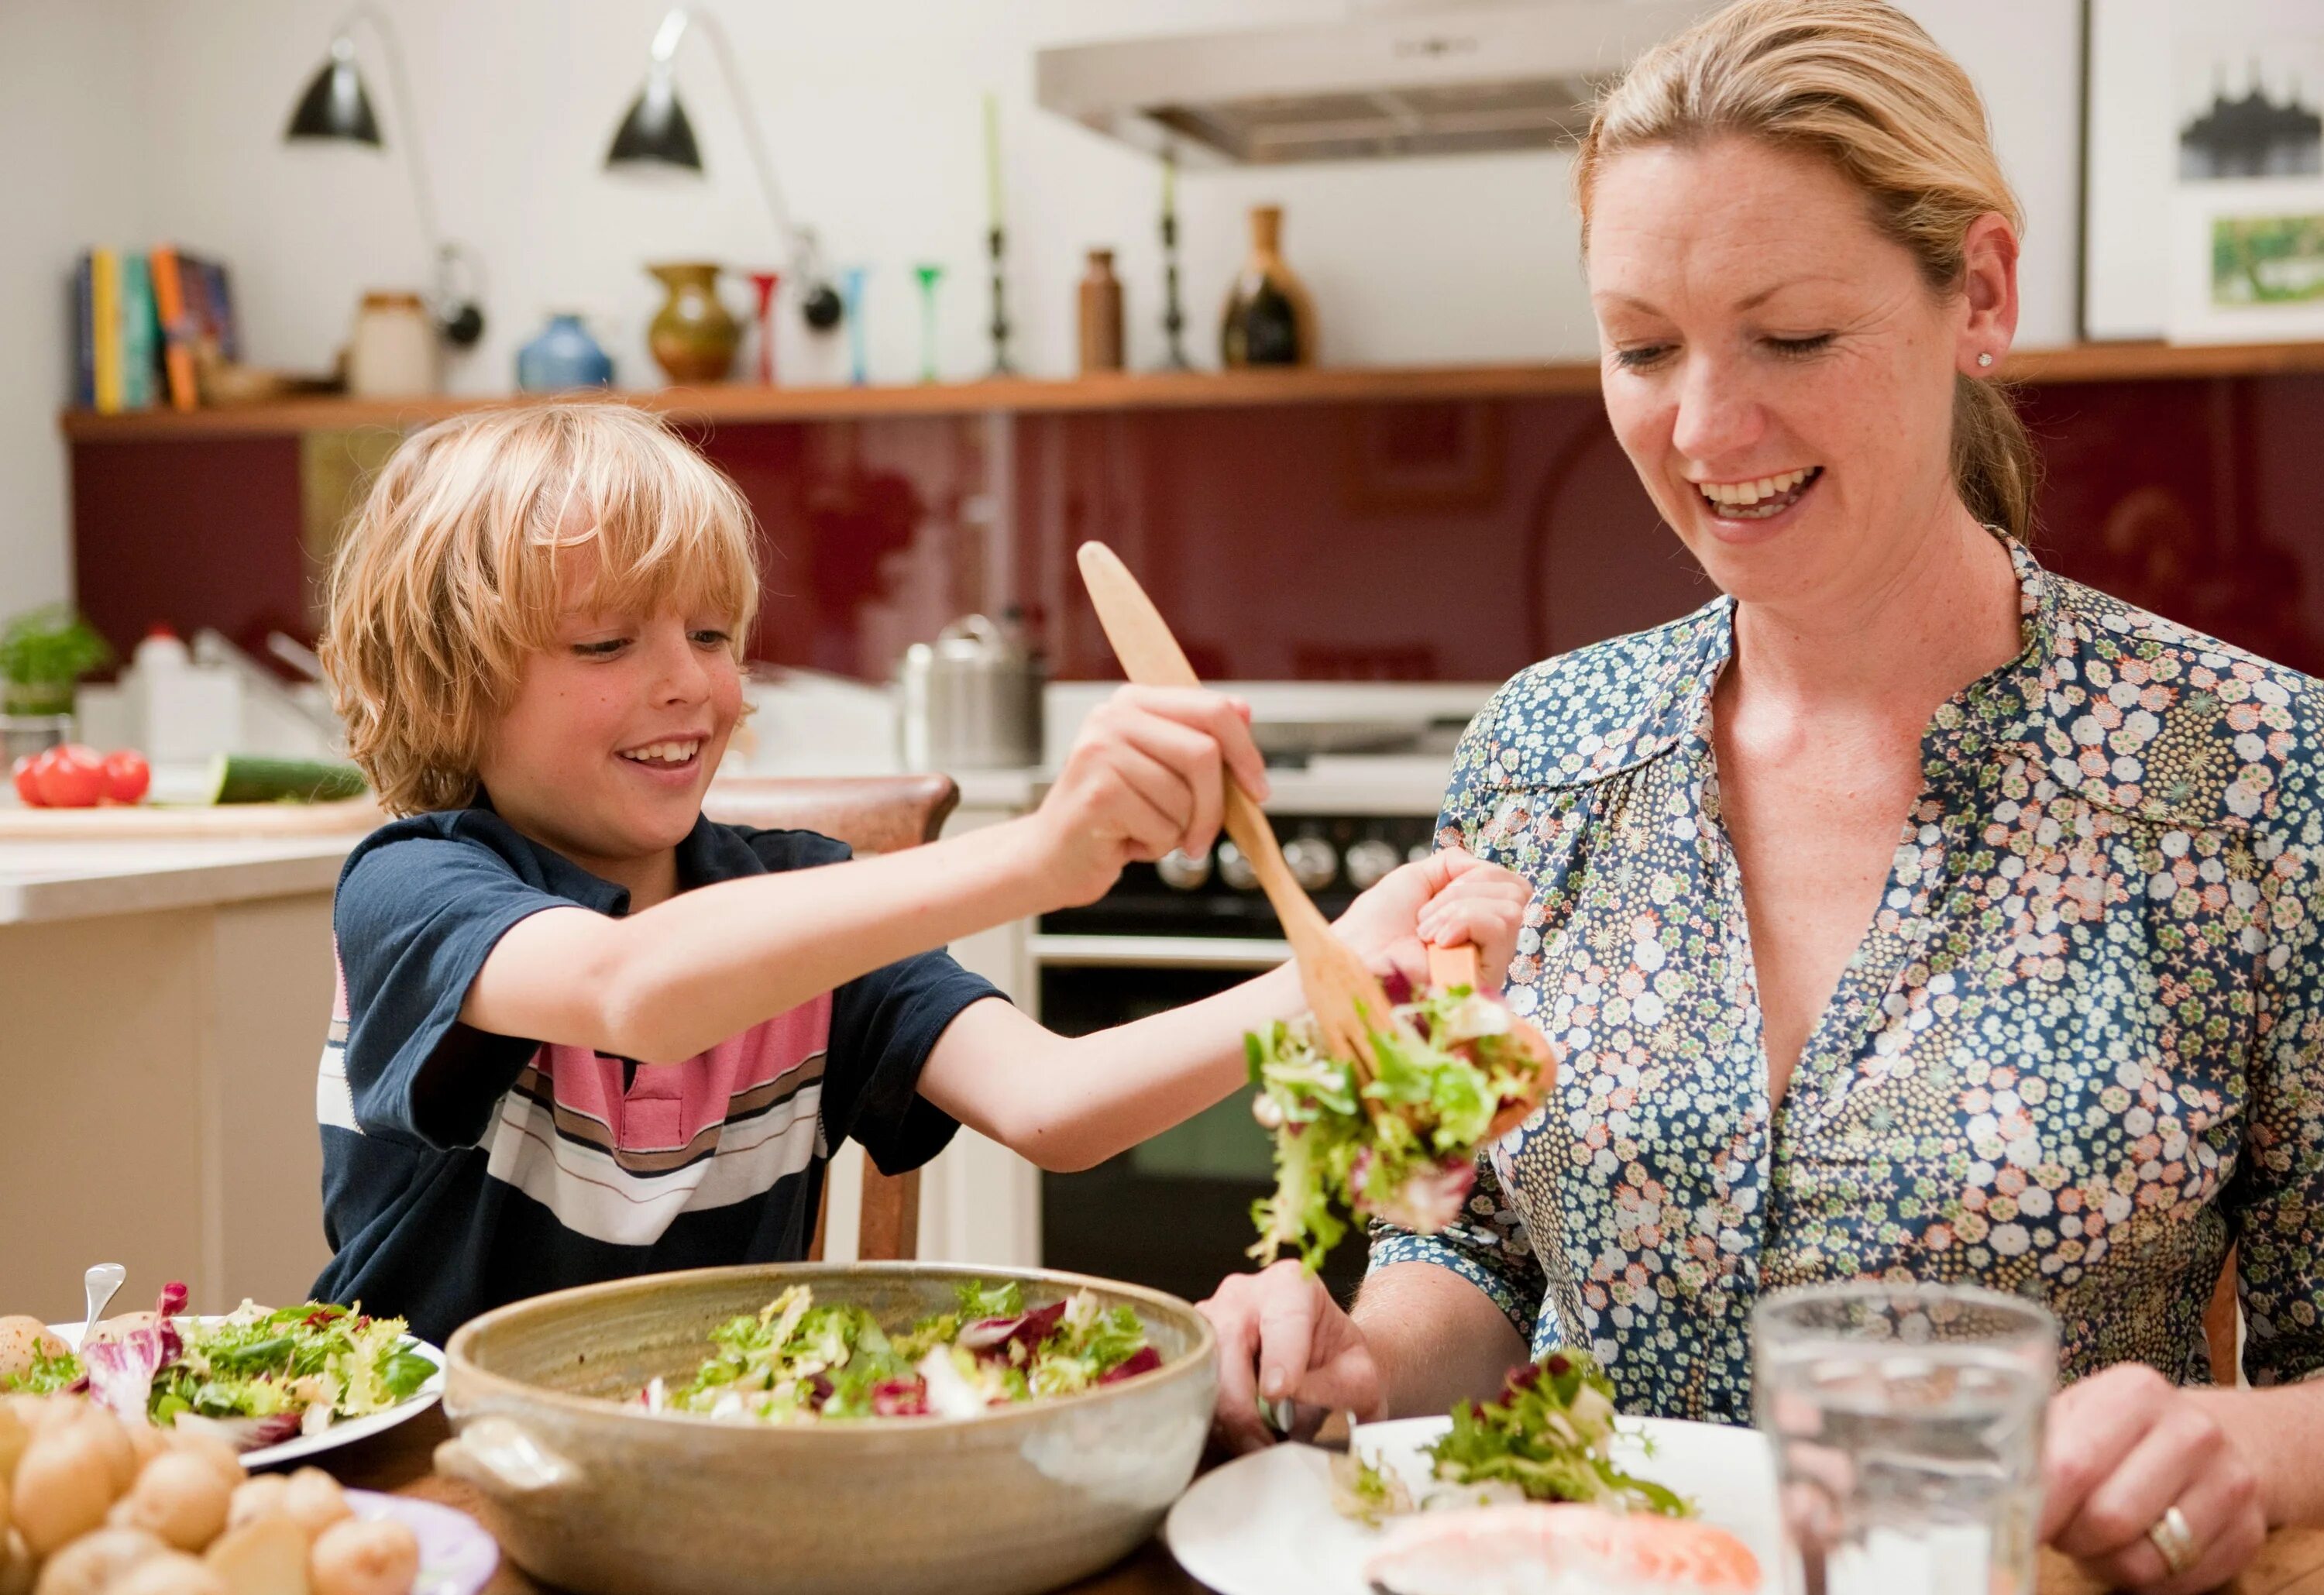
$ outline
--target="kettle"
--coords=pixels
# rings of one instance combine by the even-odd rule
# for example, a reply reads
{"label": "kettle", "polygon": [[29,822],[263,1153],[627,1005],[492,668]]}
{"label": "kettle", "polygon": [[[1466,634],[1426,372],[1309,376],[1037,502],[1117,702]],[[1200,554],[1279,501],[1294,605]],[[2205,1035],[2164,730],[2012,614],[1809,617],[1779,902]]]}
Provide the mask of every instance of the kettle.
{"label": "kettle", "polygon": [[1039,660],[1024,648],[1012,631],[981,614],[969,614],[945,626],[933,643],[917,643],[908,649],[899,667],[902,759],[907,769],[947,770],[1028,767],[1039,762],[1042,743],[1040,704],[1043,673]]}

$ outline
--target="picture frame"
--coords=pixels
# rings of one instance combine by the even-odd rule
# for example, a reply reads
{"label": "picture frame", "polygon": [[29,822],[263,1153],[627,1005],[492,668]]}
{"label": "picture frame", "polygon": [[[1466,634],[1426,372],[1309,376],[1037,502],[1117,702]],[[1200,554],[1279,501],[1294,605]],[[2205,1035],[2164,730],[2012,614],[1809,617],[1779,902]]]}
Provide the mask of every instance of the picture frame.
{"label": "picture frame", "polygon": [[2324,180],[2301,183],[2244,181],[2181,189],[2172,206],[2173,291],[2170,327],[2173,341],[2247,343],[2324,339]]}

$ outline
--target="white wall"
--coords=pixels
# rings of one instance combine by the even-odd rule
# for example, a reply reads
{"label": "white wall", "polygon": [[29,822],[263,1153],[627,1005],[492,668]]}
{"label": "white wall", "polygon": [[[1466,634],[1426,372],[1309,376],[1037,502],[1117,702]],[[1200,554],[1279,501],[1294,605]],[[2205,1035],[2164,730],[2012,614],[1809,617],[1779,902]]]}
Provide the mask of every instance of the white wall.
{"label": "white wall", "polygon": [[[1158,356],[1158,172],[1151,161],[1033,106],[1031,53],[1040,44],[1100,36],[1337,17],[1346,0],[857,0],[840,5],[728,3],[723,8],[795,213],[819,228],[832,262],[872,266],[867,314],[874,380],[909,380],[918,365],[914,262],[945,263],[941,360],[949,376],[985,368],[981,95],[1002,96],[1013,314],[1020,367],[1059,374],[1074,361],[1074,288],[1085,246],[1112,244],[1128,292],[1132,364]],[[122,120],[75,163],[101,164],[107,146],[134,143],[143,185],[51,183],[53,217],[37,238],[0,240],[0,317],[44,340],[0,419],[0,460],[31,486],[0,512],[0,609],[62,588],[61,471],[48,407],[60,390],[60,292],[50,283],[85,237],[135,215],[150,234],[225,256],[234,266],[254,359],[303,369],[327,364],[362,288],[419,284],[426,267],[400,164],[341,148],[286,149],[278,137],[294,97],[322,57],[336,9],[315,0],[111,0],[80,7],[0,0],[0,26],[60,36],[0,53],[0,118],[39,120],[23,101],[77,103],[127,78],[97,42],[143,59],[144,135]],[[691,257],[756,264],[774,253],[727,96],[701,39],[681,51],[678,82],[711,166],[707,183],[644,186],[602,173],[603,148],[638,84],[659,9],[652,0],[380,0],[401,35],[444,227],[479,249],[491,273],[489,337],[450,373],[461,392],[510,386],[513,352],[555,305],[590,309],[627,385],[653,383],[642,334],[659,298],[643,262]],[[1199,363],[1215,362],[1215,309],[1245,246],[1244,208],[1263,199],[1287,205],[1286,252],[1318,298],[1327,360],[1352,364],[1508,360],[1585,355],[1592,346],[1559,156],[1503,156],[1190,174],[1180,189],[1189,344]],[[2058,343],[2071,335],[2077,7],[2073,0],[1907,0],[1987,88],[2005,158],[2034,217],[2024,260],[2026,343]],[[788,316],[781,361],[790,380],[832,380],[845,370],[840,340],[809,341]],[[390,138],[402,137],[375,43],[359,45]],[[134,14],[130,31],[94,19]]]}
{"label": "white wall", "polygon": [[0,176],[0,616],[62,595],[69,587],[65,454],[54,418],[70,386],[69,274],[78,251],[92,244],[137,242],[144,226],[143,51],[134,40],[145,6],[138,0],[0,0],[0,149],[9,152]]}

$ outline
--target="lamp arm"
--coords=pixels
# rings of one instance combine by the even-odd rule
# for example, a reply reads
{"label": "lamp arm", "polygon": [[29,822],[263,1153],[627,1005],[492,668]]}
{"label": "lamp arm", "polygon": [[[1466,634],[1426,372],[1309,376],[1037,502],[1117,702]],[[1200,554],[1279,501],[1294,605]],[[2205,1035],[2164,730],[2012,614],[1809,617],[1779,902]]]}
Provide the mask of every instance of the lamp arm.
{"label": "lamp arm", "polygon": [[432,193],[419,148],[420,128],[415,117],[399,42],[387,16],[367,0],[358,0],[344,15],[335,32],[350,36],[357,22],[367,23],[381,44],[386,65],[391,95],[394,102],[399,134],[423,238],[430,252],[442,259],[447,248],[438,222]]}
{"label": "lamp arm", "polygon": [[680,33],[686,23],[677,20],[699,21],[710,39],[742,129],[752,163],[774,226],[782,243],[797,256],[799,235],[775,178],[763,135],[744,86],[729,36],[715,13],[706,9],[690,12],[679,7],[664,24],[664,35],[658,35],[657,54],[660,38],[666,35],[674,52],[678,34],[669,32],[674,25]]}

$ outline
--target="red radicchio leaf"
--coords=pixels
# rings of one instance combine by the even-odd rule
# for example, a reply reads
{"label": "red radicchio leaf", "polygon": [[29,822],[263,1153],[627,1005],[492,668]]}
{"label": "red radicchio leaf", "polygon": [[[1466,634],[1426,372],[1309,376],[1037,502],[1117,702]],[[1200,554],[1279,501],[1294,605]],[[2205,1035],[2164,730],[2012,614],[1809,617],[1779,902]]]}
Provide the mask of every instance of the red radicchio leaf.
{"label": "red radicchio leaf", "polygon": [[987,1318],[973,1323],[961,1332],[956,1343],[982,1358],[1006,1358],[1010,1342],[1021,1342],[1028,1352],[1038,1348],[1056,1329],[1066,1305],[1061,1300],[1047,1306],[1012,1317]]}
{"label": "red radicchio leaf", "polygon": [[189,1294],[185,1284],[180,1281],[171,1281],[165,1284],[157,1299],[156,1312],[159,1317],[165,1319],[182,1314],[187,1306]]}
{"label": "red radicchio leaf", "polygon": [[128,1424],[145,1425],[152,1383],[160,1370],[176,1360],[182,1351],[182,1340],[166,1316],[155,1323],[83,1348],[82,1358],[92,1397]]}
{"label": "red radicchio leaf", "polygon": [[807,1389],[809,1406],[818,1411],[827,1403],[835,1389],[834,1382],[819,1373],[810,1377],[807,1383]]}
{"label": "red radicchio leaf", "polygon": [[1411,1000],[1414,993],[1413,982],[1400,968],[1390,967],[1381,977],[1383,991],[1392,1004],[1401,1005]]}
{"label": "red radicchio leaf", "polygon": [[1374,1160],[1370,1148],[1360,1150],[1350,1167],[1349,1186],[1353,1206],[1359,1211],[1418,1234],[1429,1235],[1440,1232],[1457,1220],[1475,1182],[1474,1162],[1461,1158],[1412,1171],[1398,1188],[1382,1192],[1371,1190]]}
{"label": "red radicchio leaf", "polygon": [[872,1409],[875,1415],[882,1416],[929,1415],[925,1382],[916,1376],[911,1378],[886,1380],[874,1385],[870,1393]]}
{"label": "red radicchio leaf", "polygon": [[1158,1351],[1151,1346],[1145,1346],[1102,1375],[1098,1381],[1100,1385],[1111,1385],[1160,1368],[1162,1360]]}

